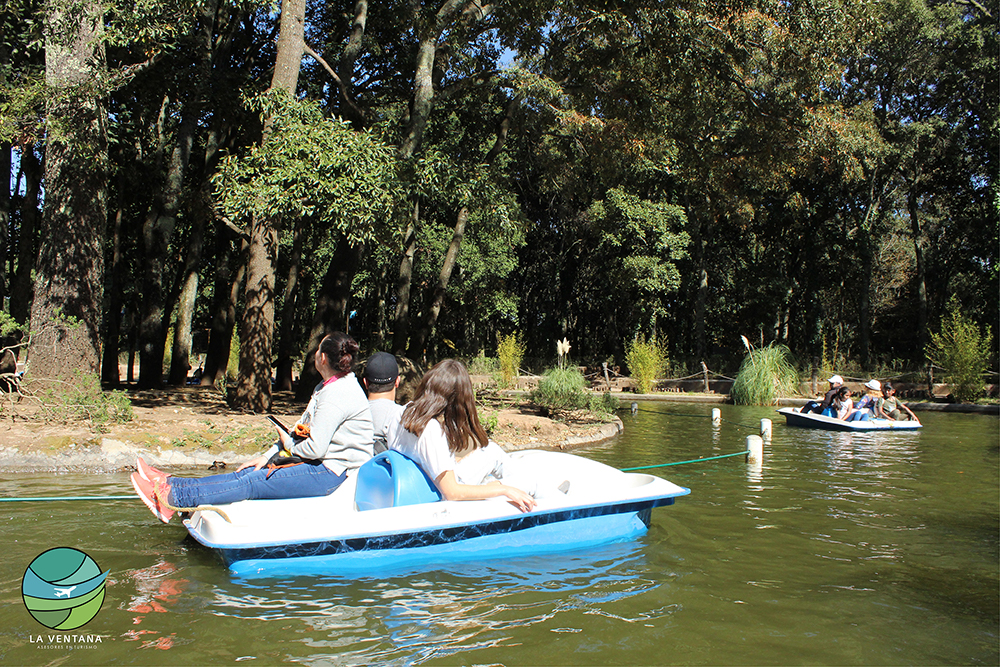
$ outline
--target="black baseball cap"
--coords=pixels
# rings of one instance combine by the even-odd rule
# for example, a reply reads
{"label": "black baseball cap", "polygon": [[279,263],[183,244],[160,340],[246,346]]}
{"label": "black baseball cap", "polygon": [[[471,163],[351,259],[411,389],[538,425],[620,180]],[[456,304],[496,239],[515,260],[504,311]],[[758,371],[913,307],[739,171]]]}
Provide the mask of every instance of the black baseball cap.
{"label": "black baseball cap", "polygon": [[369,358],[365,366],[363,377],[370,385],[385,385],[394,383],[399,374],[398,365],[395,357],[391,354],[383,352],[377,352]]}

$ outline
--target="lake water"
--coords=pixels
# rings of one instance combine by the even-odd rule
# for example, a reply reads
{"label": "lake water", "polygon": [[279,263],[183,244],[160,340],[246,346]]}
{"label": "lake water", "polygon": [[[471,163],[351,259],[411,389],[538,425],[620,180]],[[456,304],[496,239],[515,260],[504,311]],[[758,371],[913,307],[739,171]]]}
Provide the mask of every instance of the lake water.
{"label": "lake water", "polygon": [[[366,578],[313,577],[278,580],[244,580],[230,576],[213,554],[186,538],[182,526],[159,524],[138,500],[0,504],[5,557],[0,568],[0,665],[344,664],[677,665],[997,665],[1000,659],[1000,421],[996,416],[921,413],[922,431],[853,435],[789,428],[772,409],[721,406],[724,423],[713,429],[710,405],[643,403],[637,416],[624,415],[625,435],[576,453],[620,467],[650,465],[739,452],[764,417],[775,421],[760,470],[749,468],[740,456],[653,471],[692,490],[674,505],[654,510],[651,530],[640,539],[585,552],[456,564],[432,571],[392,572]],[[103,607],[94,619],[74,633],[91,637],[62,639],[29,616],[21,599],[21,578],[37,555],[58,545],[83,550],[110,572]],[[0,497],[132,494],[126,474],[5,474],[0,477]]]}

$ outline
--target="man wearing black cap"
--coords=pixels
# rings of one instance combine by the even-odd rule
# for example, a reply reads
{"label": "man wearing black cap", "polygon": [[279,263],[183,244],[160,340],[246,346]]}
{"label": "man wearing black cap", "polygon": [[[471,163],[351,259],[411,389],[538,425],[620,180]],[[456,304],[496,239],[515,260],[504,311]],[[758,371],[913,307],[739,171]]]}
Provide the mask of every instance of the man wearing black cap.
{"label": "man wearing black cap", "polygon": [[373,420],[375,440],[374,453],[377,454],[387,449],[387,445],[399,423],[405,407],[395,403],[395,397],[399,382],[398,366],[394,355],[379,351],[368,360],[363,373],[363,383],[369,397],[369,402]]}

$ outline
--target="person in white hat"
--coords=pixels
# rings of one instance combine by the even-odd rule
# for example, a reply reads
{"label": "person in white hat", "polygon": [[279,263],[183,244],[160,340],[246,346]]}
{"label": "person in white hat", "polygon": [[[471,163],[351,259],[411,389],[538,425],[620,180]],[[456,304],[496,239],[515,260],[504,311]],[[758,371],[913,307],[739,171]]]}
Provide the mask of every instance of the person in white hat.
{"label": "person in white hat", "polygon": [[843,385],[844,381],[842,377],[836,374],[827,379],[830,388],[826,393],[822,402],[811,401],[801,408],[800,412],[805,413],[813,412],[817,413],[821,413],[830,408],[839,388]]}
{"label": "person in white hat", "polygon": [[865,394],[858,400],[854,407],[855,408],[848,418],[849,421],[856,421],[869,420],[875,413],[876,404],[881,395],[881,383],[875,379],[871,379],[863,385],[866,390]]}

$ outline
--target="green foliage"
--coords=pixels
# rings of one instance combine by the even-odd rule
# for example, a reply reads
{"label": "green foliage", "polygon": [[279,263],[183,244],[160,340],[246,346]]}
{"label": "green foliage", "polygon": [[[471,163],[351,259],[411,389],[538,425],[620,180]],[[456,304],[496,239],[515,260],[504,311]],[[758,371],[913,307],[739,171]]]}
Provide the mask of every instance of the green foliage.
{"label": "green foliage", "polygon": [[614,414],[620,407],[619,399],[609,391],[591,395],[591,399],[589,407],[592,412],[607,414]]}
{"label": "green foliage", "polygon": [[498,359],[485,356],[485,352],[481,350],[478,355],[471,360],[468,365],[469,375],[492,375],[499,371],[499,363]]}
{"label": "green foliage", "polygon": [[584,376],[576,369],[562,368],[555,368],[547,371],[543,374],[536,389],[531,392],[530,399],[550,412],[570,411],[587,408],[589,404],[589,395],[585,390],[587,385]]}
{"label": "green foliage", "polygon": [[492,437],[499,425],[499,414],[495,409],[486,416],[483,415],[482,411],[479,411],[479,418],[482,425],[488,436]]}
{"label": "green foliage", "polygon": [[0,311],[0,337],[7,337],[12,335],[15,333],[24,329],[24,324],[17,322],[7,311]]}
{"label": "green foliage", "polygon": [[942,318],[940,332],[931,334],[930,341],[926,348],[926,355],[934,364],[945,369],[948,381],[953,385],[952,396],[957,402],[974,402],[982,393],[984,389],[983,374],[987,368],[990,354],[989,343],[991,339],[991,331],[989,326],[983,334],[977,325],[963,313],[957,299],[952,298],[949,303],[947,314]]}
{"label": "green foliage", "polygon": [[111,423],[122,424],[131,422],[134,417],[132,405],[126,393],[121,391],[102,391],[99,377],[95,375],[77,372],[72,381],[47,387],[40,396],[43,413],[48,420],[66,423],[77,420],[88,421],[95,430],[105,432]]}
{"label": "green foliage", "polygon": [[586,410],[597,415],[613,415],[619,407],[619,400],[609,392],[594,393],[587,390],[587,380],[577,368],[552,368],[543,374],[536,389],[529,394],[530,400],[544,409],[550,414],[580,410]]}
{"label": "green foliage", "polygon": [[647,341],[644,337],[637,337],[626,346],[625,360],[628,367],[630,377],[636,382],[639,393],[649,393],[653,390],[656,381],[666,371],[667,358],[664,341],[653,338]]}
{"label": "green foliage", "polygon": [[656,322],[667,314],[665,306],[668,296],[679,290],[681,278],[677,263],[687,257],[690,237],[683,229],[686,219],[685,211],[679,206],[665,202],[643,199],[616,187],[608,190],[604,200],[595,202],[587,212],[598,234],[595,260],[604,264],[603,279],[616,286],[619,295],[619,305],[628,307],[633,313],[632,321],[641,327],[655,326]]}
{"label": "green foliage", "polygon": [[798,373],[789,358],[790,354],[787,347],[780,345],[771,344],[763,348],[751,349],[744,359],[731,391],[731,395],[735,403],[741,405],[774,405],[779,397],[790,395],[796,391],[798,383]]}
{"label": "green foliage", "polygon": [[499,384],[504,387],[512,387],[520,371],[520,365],[525,353],[525,347],[518,332],[507,335],[500,335],[498,343],[497,355],[499,364]]}
{"label": "green foliage", "polygon": [[279,91],[253,98],[248,104],[270,123],[268,139],[243,155],[230,155],[223,160],[214,181],[221,206],[229,217],[244,220],[260,217],[289,221],[308,216],[320,229],[337,229],[352,243],[363,243],[372,239],[387,218],[396,199],[395,163],[390,147],[375,140],[370,133],[354,131],[346,121],[325,117],[318,105],[308,101],[292,100]]}

